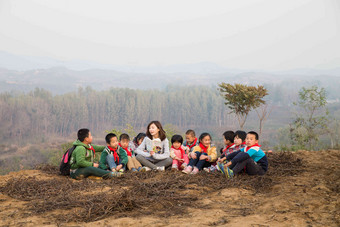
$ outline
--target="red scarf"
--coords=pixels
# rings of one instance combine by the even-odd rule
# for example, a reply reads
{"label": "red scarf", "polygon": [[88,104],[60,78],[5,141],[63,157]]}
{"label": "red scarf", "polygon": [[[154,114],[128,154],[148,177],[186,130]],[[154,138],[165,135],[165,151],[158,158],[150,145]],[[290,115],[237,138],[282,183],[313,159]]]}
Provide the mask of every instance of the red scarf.
{"label": "red scarf", "polygon": [[87,150],[92,150],[95,158],[95,151],[93,147],[89,144],[89,147],[86,147]]}
{"label": "red scarf", "polygon": [[119,142],[119,146],[121,147],[126,151],[127,155],[131,157],[132,156],[132,152],[127,149],[129,148],[123,148]]}
{"label": "red scarf", "polygon": [[182,151],[181,152],[181,159],[184,159],[184,156],[185,152],[182,148],[181,146],[177,149],[172,146],[170,147],[173,149]]}
{"label": "red scarf", "polygon": [[193,141],[192,145],[187,145],[190,149],[195,146],[197,142],[197,138],[195,138],[194,143]]}
{"label": "red scarf", "polygon": [[227,151],[230,147],[234,145],[234,143],[230,144],[232,145],[225,146],[227,147],[223,150],[223,152]]}
{"label": "red scarf", "polygon": [[257,143],[253,145],[248,147],[247,145],[246,150],[246,152],[251,148],[256,146],[261,147],[261,145],[260,145]]}
{"label": "red scarf", "polygon": [[207,153],[207,151],[208,147],[206,147],[201,143],[199,143],[199,147],[202,149],[201,153]]}
{"label": "red scarf", "polygon": [[119,162],[119,155],[117,153],[117,149],[118,148],[114,149],[109,146],[108,145],[109,150],[113,152],[114,160],[115,162]]}

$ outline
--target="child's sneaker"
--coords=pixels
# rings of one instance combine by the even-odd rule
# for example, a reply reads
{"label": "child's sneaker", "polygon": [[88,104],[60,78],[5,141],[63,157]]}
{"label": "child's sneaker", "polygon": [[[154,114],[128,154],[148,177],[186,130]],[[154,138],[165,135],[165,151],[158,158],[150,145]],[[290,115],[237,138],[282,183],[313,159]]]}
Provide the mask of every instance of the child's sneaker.
{"label": "child's sneaker", "polygon": [[209,166],[211,167],[206,167],[202,169],[205,170],[207,172],[212,172],[210,173],[215,172],[219,170],[215,167],[217,166]]}
{"label": "child's sneaker", "polygon": [[157,167],[156,170],[161,171],[165,171],[165,166],[159,166],[161,167]]}
{"label": "child's sneaker", "polygon": [[191,173],[192,169],[192,167],[191,166],[187,166],[182,172],[186,174],[187,174]]}
{"label": "child's sneaker", "polygon": [[151,168],[150,168],[146,166],[145,166],[141,168],[140,172],[144,172],[151,171]]}
{"label": "child's sneaker", "polygon": [[117,172],[123,173],[124,171],[124,169],[121,169]]}
{"label": "child's sneaker", "polygon": [[143,167],[139,167],[138,166],[137,171],[141,171]]}
{"label": "child's sneaker", "polygon": [[172,167],[172,169],[178,169],[178,165],[177,164],[173,164]]}
{"label": "child's sneaker", "polygon": [[221,173],[225,175],[224,166],[222,163],[217,163],[216,167]]}
{"label": "child's sneaker", "polygon": [[234,171],[229,168],[230,167],[225,167],[224,170],[225,174],[228,178],[232,178],[234,176],[233,172]]}
{"label": "child's sneaker", "polygon": [[180,168],[184,170],[187,166],[187,164],[185,163],[183,163]]}
{"label": "child's sneaker", "polygon": [[109,179],[115,177],[119,177],[123,175],[123,173],[119,172],[115,171],[117,172],[112,172],[108,173],[101,177],[104,179]]}
{"label": "child's sneaker", "polygon": [[135,168],[132,168],[131,170],[132,172],[136,172],[139,171]]}
{"label": "child's sneaker", "polygon": [[189,174],[197,174],[199,171],[200,170],[196,167],[194,167],[193,171]]}

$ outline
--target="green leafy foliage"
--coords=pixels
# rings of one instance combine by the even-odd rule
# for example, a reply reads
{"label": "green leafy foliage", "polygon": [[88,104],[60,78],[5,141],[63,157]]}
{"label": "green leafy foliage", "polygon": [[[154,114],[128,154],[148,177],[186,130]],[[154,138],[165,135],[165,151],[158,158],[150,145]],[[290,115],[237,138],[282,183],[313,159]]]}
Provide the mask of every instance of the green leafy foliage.
{"label": "green leafy foliage", "polygon": [[256,86],[250,86],[242,84],[235,84],[235,85],[224,83],[220,83],[222,84],[218,84],[220,93],[224,97],[225,101],[225,105],[230,109],[232,113],[236,114],[239,122],[240,128],[242,129],[246,121],[248,115],[251,110],[256,108],[265,103],[263,99],[268,94],[267,89],[260,85]]}
{"label": "green leafy foliage", "polygon": [[296,117],[292,123],[289,128],[290,141],[291,147],[290,145],[291,150],[306,149],[310,149],[310,150],[319,148],[318,144],[320,136],[328,132],[329,115],[329,111],[326,107],[327,103],[326,98],[326,92],[324,88],[320,88],[316,86],[314,86],[307,88],[303,87],[299,92],[299,101],[293,104],[298,107],[298,112],[296,113]]}

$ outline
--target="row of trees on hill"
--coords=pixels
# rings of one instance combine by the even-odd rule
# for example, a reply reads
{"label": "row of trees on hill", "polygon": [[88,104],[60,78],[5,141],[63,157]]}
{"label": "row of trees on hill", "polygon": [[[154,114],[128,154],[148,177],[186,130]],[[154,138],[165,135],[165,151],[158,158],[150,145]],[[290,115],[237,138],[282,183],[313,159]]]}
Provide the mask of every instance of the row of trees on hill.
{"label": "row of trees on hill", "polygon": [[169,124],[173,124],[179,127],[193,127],[198,126],[203,127],[209,125],[219,126],[226,125],[233,120],[233,116],[228,115],[228,111],[224,104],[223,98],[220,96],[218,91],[209,87],[189,87],[173,88],[169,87],[166,91],[150,90],[135,90],[124,88],[115,88],[105,91],[96,91],[89,88],[84,89],[80,88],[77,92],[54,96],[48,91],[41,89],[37,89],[27,94],[12,95],[9,93],[4,93],[0,95],[0,119],[1,125],[0,132],[3,139],[15,138],[19,139],[34,135],[40,136],[45,135],[54,134],[62,136],[66,136],[82,127],[87,127],[94,131],[102,131],[131,124],[135,128],[144,128],[151,121],[156,119]]}

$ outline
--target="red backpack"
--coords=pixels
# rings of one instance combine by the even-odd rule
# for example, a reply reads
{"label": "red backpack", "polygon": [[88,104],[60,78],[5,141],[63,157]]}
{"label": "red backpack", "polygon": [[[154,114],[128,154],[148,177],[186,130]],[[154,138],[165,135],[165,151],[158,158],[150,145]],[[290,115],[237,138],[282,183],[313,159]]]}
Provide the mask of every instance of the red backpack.
{"label": "red backpack", "polygon": [[70,169],[71,167],[70,162],[74,149],[78,146],[74,145],[65,152],[62,158],[60,165],[60,174],[65,176],[70,175]]}

